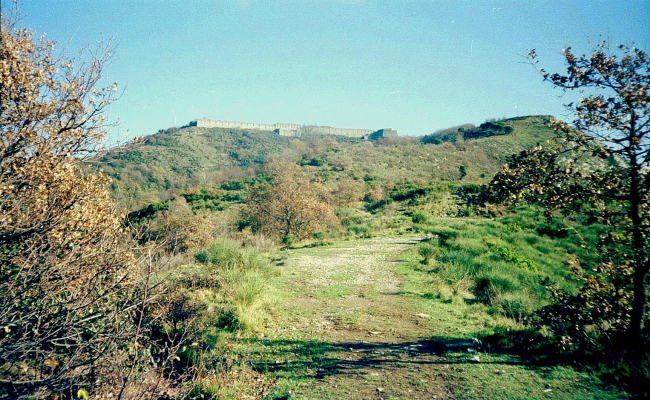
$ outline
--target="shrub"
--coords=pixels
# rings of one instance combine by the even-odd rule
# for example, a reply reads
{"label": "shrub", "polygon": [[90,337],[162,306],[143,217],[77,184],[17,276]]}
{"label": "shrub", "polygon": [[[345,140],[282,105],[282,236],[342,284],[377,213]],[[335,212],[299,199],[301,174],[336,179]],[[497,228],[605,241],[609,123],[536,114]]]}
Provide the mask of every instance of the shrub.
{"label": "shrub", "polygon": [[277,244],[273,239],[264,235],[260,234],[255,234],[248,236],[244,239],[243,244],[244,247],[253,249],[260,252],[267,252],[275,248]]}
{"label": "shrub", "polygon": [[415,212],[412,217],[412,221],[414,224],[418,224],[427,223],[428,221],[428,217],[426,214],[419,212]]}
{"label": "shrub", "polygon": [[566,350],[585,350],[591,352],[602,352],[606,350],[613,350],[613,345],[616,341],[628,328],[630,321],[630,303],[632,298],[631,281],[633,271],[629,265],[603,264],[596,268],[596,274],[589,274],[581,268],[577,260],[573,259],[569,261],[572,272],[583,284],[577,293],[573,294],[561,289],[549,282],[546,287],[555,302],[539,310],[531,320],[533,324],[539,328],[545,326],[553,332],[560,345]]}
{"label": "shrub", "polygon": [[332,191],[332,199],[334,204],[338,206],[345,206],[349,204],[354,203],[362,199],[363,185],[362,183],[351,179],[343,179],[345,180],[340,180]]}
{"label": "shrub", "polygon": [[367,211],[371,212],[375,212],[384,207],[392,203],[392,199],[388,198],[390,199],[383,199],[366,205],[365,207]]}
{"label": "shrub", "polygon": [[446,246],[448,242],[454,239],[459,235],[459,231],[450,227],[437,227],[429,232],[435,236],[437,236],[439,240],[441,245]]}
{"label": "shrub", "polygon": [[165,211],[170,207],[168,202],[163,203],[152,203],[141,209],[136,211],[130,212],[127,216],[127,220],[133,223],[140,223],[146,220],[150,219],[154,217],[158,211]]}
{"label": "shrub", "polygon": [[266,170],[271,179],[270,183],[264,182],[252,188],[249,194],[248,202],[243,211],[243,217],[250,220],[253,232],[281,238],[293,235],[299,239],[307,238],[317,231],[337,223],[338,221],[329,202],[329,194],[326,188],[317,183],[309,181],[305,175],[295,164],[287,163],[272,163],[267,166]]}
{"label": "shrub", "polygon": [[460,166],[459,167],[459,178],[460,180],[464,179],[467,174],[466,169],[467,168],[463,165],[462,165]]}
{"label": "shrub", "polygon": [[208,260],[208,256],[206,252],[203,250],[196,253],[195,256],[196,261],[202,264],[207,264]]}
{"label": "shrub", "polygon": [[526,291],[521,291],[516,293],[508,292],[503,292],[496,295],[491,305],[495,308],[494,309],[507,317],[521,323],[525,321],[535,309],[537,305],[530,293]]}
{"label": "shrub", "polygon": [[422,263],[429,264],[433,258],[438,254],[437,249],[434,245],[424,242],[426,243],[422,243],[418,244],[417,248],[418,254],[424,258]]}
{"label": "shrub", "polygon": [[297,241],[297,237],[295,235],[291,234],[287,235],[282,238],[282,242],[285,246],[285,247],[289,248],[294,245]]}
{"label": "shrub", "polygon": [[479,302],[489,305],[496,305],[498,297],[507,292],[512,292],[519,289],[519,285],[508,276],[497,274],[485,274],[475,278],[473,292]]}
{"label": "shrub", "polygon": [[143,352],[127,349],[137,337],[134,323],[142,314],[143,304],[147,303],[148,276],[144,278],[134,255],[128,250],[132,245],[123,233],[122,216],[118,215],[108,192],[109,178],[83,170],[78,163],[95,154],[105,131],[104,110],[112,102],[116,87],[97,87],[110,56],[111,45],[89,50],[90,56],[78,66],[63,53],[54,54],[55,44],[44,38],[35,40],[32,33],[25,29],[18,29],[3,8],[0,35],[0,96],[2,104],[0,120],[0,327],[0,398],[24,399],[43,398],[62,398],[81,389],[100,398],[100,390],[115,395],[121,391],[140,398],[156,396],[156,390],[137,393],[130,391],[132,381],[153,378],[165,386],[164,380],[143,355],[148,339],[139,337]]}
{"label": "shrub", "polygon": [[537,266],[531,260],[524,256],[518,253],[511,248],[507,247],[498,247],[496,250],[496,254],[502,259],[507,262],[511,263],[521,268],[534,272],[538,270]]}
{"label": "shrub", "polygon": [[214,226],[210,218],[206,215],[194,213],[183,197],[180,197],[169,203],[169,208],[148,222],[146,226],[144,238],[157,241],[163,244],[168,251],[176,254],[189,252],[206,244],[213,236]]}
{"label": "shrub", "polygon": [[397,186],[390,191],[389,196],[392,200],[400,202],[411,200],[426,196],[431,190],[431,187],[425,186],[418,186],[418,185],[409,183],[404,185]]}
{"label": "shrub", "polygon": [[566,226],[563,221],[557,218],[555,218],[548,222],[542,223],[537,227],[537,231],[539,235],[545,235],[551,238],[566,238],[568,235],[568,231]]}
{"label": "shrub", "polygon": [[364,238],[369,238],[373,236],[374,228],[373,226],[367,224],[363,225],[358,225],[348,226],[347,231],[360,236]]}

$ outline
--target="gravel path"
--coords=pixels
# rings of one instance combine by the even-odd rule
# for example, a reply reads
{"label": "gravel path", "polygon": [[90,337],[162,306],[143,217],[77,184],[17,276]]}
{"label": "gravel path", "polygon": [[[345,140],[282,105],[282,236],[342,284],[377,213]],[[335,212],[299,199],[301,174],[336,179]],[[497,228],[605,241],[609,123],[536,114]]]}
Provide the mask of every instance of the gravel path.
{"label": "gravel path", "polygon": [[[316,377],[316,383],[301,387],[292,393],[291,399],[448,399],[453,398],[446,380],[446,360],[437,355],[436,344],[428,342],[426,338],[430,333],[421,322],[426,316],[416,314],[411,307],[412,300],[400,294],[401,282],[395,271],[401,252],[418,243],[420,238],[406,238],[377,238],[347,242],[331,246],[287,251],[281,263],[281,287],[288,293],[287,300],[280,306],[289,320],[279,324],[277,339],[284,339],[288,342],[295,338],[302,338],[305,346],[318,346],[318,353],[311,363],[304,363],[303,377]],[[300,352],[308,352],[313,350],[303,347]]]}

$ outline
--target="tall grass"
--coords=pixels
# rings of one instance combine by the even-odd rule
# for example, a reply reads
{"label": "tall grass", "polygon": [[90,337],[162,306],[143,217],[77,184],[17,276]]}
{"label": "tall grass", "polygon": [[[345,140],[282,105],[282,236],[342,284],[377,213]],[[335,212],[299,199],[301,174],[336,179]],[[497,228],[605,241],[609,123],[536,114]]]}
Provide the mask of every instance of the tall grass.
{"label": "tall grass", "polygon": [[429,267],[431,296],[450,301],[455,296],[473,299],[488,306],[490,312],[498,314],[520,321],[527,315],[549,302],[545,288],[546,283],[553,282],[568,290],[574,289],[576,283],[569,277],[566,261],[571,253],[588,259],[586,241],[595,239],[598,230],[593,227],[582,227],[580,232],[572,228],[563,228],[570,234],[560,237],[545,234],[548,230],[557,229],[561,222],[553,221],[550,227],[534,217],[534,213],[525,211],[514,217],[510,216],[496,220],[433,219],[424,224],[419,223],[419,229],[427,232],[429,239],[418,245],[416,250],[421,259],[421,263]]}
{"label": "tall grass", "polygon": [[268,261],[259,256],[256,251],[249,248],[241,248],[226,239],[217,239],[196,253],[195,258],[198,263],[187,267],[182,273],[184,277],[180,278],[192,287],[198,288],[194,293],[196,297],[204,299],[217,315],[212,315],[221,327],[231,329],[252,329],[266,317],[265,309],[268,305],[268,280],[270,272],[270,266]]}
{"label": "tall grass", "polygon": [[[176,271],[171,283],[172,290],[167,300],[171,305],[161,330],[161,336],[185,337],[188,344],[178,351],[174,357],[176,361],[175,369],[182,373],[193,377],[187,398],[240,398],[250,395],[247,390],[264,391],[269,384],[243,366],[244,361],[237,359],[228,351],[229,338],[244,331],[256,331],[268,317],[271,303],[269,280],[272,272],[270,262],[250,247],[241,247],[227,239],[219,238],[194,253],[194,262],[181,267]],[[245,381],[259,384],[246,384],[243,392],[236,387]]]}

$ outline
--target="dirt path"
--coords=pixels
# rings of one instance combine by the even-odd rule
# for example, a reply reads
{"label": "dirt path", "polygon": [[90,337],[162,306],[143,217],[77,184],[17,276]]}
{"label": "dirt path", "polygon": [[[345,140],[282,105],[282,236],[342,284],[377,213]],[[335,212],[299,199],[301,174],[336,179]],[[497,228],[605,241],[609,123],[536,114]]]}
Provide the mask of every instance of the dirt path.
{"label": "dirt path", "polygon": [[418,242],[417,238],[380,238],[343,243],[333,246],[288,251],[279,263],[281,271],[280,283],[287,293],[280,307],[282,319],[275,335],[265,343],[278,359],[259,365],[269,372],[306,381],[291,391],[289,398],[304,399],[453,399],[447,369],[449,360],[440,356],[438,350],[440,344],[427,341],[430,330],[425,328],[423,320],[430,317],[414,311],[411,300],[401,294],[401,281],[395,270],[401,252]]}

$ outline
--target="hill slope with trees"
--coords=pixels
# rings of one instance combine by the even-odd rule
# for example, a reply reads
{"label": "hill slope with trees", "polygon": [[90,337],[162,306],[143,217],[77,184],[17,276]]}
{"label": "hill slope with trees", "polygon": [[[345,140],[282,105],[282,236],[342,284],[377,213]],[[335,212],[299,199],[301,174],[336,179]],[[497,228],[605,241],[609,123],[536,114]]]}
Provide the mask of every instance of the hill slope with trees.
{"label": "hill slope with trees", "polygon": [[[425,138],[403,137],[369,141],[333,136],[308,136],[301,138],[281,137],[269,132],[191,127],[162,130],[135,143],[112,150],[93,163],[114,179],[112,190],[120,201],[130,210],[138,209],[150,203],[167,200],[193,187],[216,187],[227,181],[253,177],[262,171],[265,165],[272,161],[296,162],[315,179],[322,182],[349,179],[364,182],[376,181],[384,186],[407,181],[443,181],[488,182],[506,161],[507,156],[546,142],[552,135],[552,129],[547,126],[553,117],[545,116],[527,116],[486,123],[477,128],[464,128],[466,134],[444,135],[442,140],[431,142]],[[481,129],[484,125],[497,126],[502,130]]]}

